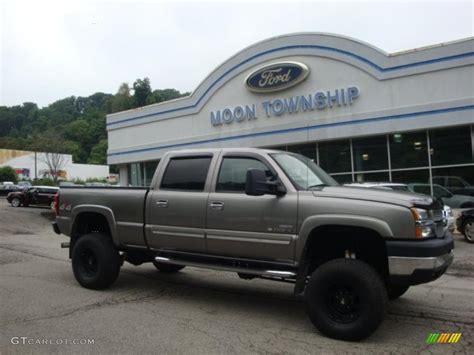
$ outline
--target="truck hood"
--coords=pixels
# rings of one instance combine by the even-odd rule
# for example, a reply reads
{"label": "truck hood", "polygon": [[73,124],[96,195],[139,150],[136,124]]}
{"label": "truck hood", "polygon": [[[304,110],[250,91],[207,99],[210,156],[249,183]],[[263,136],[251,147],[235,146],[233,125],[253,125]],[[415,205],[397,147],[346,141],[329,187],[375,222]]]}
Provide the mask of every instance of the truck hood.
{"label": "truck hood", "polygon": [[426,209],[441,209],[442,205],[438,200],[426,195],[400,191],[391,191],[379,189],[357,187],[341,186],[329,186],[316,190],[312,190],[312,192],[315,197],[327,197],[360,200],[378,202],[398,205],[410,208],[411,207],[418,207]]}

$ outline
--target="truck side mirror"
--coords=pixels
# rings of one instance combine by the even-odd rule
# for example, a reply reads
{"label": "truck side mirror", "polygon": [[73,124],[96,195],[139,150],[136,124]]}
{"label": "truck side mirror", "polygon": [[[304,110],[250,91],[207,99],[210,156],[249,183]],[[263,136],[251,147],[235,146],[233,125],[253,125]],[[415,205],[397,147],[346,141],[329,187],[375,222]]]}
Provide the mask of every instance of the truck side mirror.
{"label": "truck side mirror", "polygon": [[260,196],[265,194],[269,194],[279,196],[286,194],[286,189],[278,179],[274,181],[267,181],[266,173],[262,170],[256,169],[248,169],[246,177],[245,194],[252,196]]}

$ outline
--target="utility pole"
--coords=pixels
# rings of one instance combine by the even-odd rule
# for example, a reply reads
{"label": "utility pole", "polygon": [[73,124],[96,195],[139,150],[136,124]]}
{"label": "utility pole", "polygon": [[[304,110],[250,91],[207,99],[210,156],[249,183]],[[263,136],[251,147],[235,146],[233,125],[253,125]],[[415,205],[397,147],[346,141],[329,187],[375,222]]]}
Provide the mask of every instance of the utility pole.
{"label": "utility pole", "polygon": [[35,166],[35,172],[34,177],[35,175],[35,181],[37,178],[37,153],[35,150],[34,154]]}

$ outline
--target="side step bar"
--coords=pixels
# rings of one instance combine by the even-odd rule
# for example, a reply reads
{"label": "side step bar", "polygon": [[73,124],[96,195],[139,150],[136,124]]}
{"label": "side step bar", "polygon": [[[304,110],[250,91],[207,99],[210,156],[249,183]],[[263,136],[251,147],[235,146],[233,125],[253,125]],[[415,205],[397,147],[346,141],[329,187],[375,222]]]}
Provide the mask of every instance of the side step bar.
{"label": "side step bar", "polygon": [[209,263],[203,263],[195,261],[191,261],[180,259],[170,259],[172,258],[157,256],[154,261],[167,264],[180,265],[212,269],[223,271],[228,271],[232,272],[250,274],[260,276],[275,278],[296,278],[296,272],[275,270],[254,269],[244,268],[221,265]]}

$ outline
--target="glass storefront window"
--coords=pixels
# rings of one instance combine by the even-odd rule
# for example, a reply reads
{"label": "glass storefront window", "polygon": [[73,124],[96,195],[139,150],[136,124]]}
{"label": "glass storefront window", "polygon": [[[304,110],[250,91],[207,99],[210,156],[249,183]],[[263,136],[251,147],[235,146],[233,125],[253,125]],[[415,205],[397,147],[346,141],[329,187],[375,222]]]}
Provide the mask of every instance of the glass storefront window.
{"label": "glass storefront window", "polygon": [[389,136],[390,147],[391,165],[392,169],[398,169],[428,166],[427,139],[426,133],[424,130],[419,132],[407,133],[396,133]]}
{"label": "glass storefront window", "polygon": [[143,171],[141,163],[133,163],[128,165],[128,180],[129,186],[143,186],[143,176],[142,171]]}
{"label": "glass storefront window", "polygon": [[370,182],[388,182],[389,180],[389,173],[387,172],[378,172],[374,173],[356,173],[355,176],[355,180],[357,183]]}
{"label": "glass storefront window", "polygon": [[311,159],[315,162],[316,162],[316,143],[308,143],[310,144],[306,144],[292,145],[288,146],[288,151],[291,152],[300,154]]}
{"label": "glass storefront window", "polygon": [[144,162],[144,174],[145,186],[150,186],[157,166],[159,162],[159,160],[155,161]]}
{"label": "glass storefront window", "polygon": [[287,146],[285,145],[282,146],[270,147],[268,149],[276,150],[287,151]]}
{"label": "glass storefront window", "polygon": [[441,165],[448,165],[468,163],[474,163],[473,156],[472,157],[473,152],[471,138],[471,128],[468,126],[453,128],[432,130],[429,132],[430,140],[431,162],[432,166]]}
{"label": "glass storefront window", "polygon": [[318,143],[319,155],[319,165],[328,173],[351,172],[350,140],[340,140],[342,141],[322,142]]}
{"label": "glass storefront window", "polygon": [[343,174],[339,175],[330,175],[340,184],[351,183],[352,181],[352,174]]}
{"label": "glass storefront window", "polygon": [[419,170],[412,170],[396,171],[392,171],[392,182],[397,183],[402,183],[406,184],[415,183],[420,183],[425,184],[429,183],[429,169],[421,169]]}
{"label": "glass storefront window", "polygon": [[388,168],[388,160],[386,136],[374,136],[376,137],[371,137],[356,139],[352,140],[353,149],[354,169],[356,171],[383,170]]}

